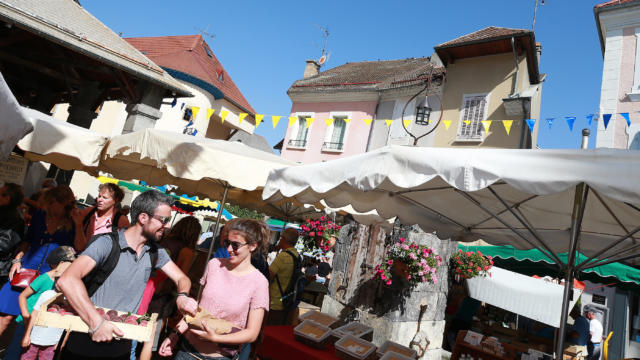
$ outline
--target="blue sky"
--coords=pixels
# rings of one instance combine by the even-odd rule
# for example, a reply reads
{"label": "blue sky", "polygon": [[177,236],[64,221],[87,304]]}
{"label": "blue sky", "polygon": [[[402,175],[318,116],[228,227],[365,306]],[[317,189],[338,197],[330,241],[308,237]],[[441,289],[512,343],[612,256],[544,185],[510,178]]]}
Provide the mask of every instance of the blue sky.
{"label": "blue sky", "polygon": [[[435,45],[489,26],[530,29],[532,22],[535,0],[507,0],[473,1],[469,0],[376,2],[359,0],[312,2],[290,1],[222,1],[109,0],[80,0],[81,4],[97,18],[124,37],[198,34],[198,29],[208,29],[216,38],[204,37],[236,84],[258,113],[287,116],[292,106],[286,92],[289,86],[302,76],[306,59],[316,59],[321,55],[322,33],[315,24],[329,28],[328,50],[332,54],[325,68],[331,68],[349,62],[431,56]],[[541,126],[537,144],[543,148],[575,148],[580,146],[580,130],[587,126],[585,115],[598,111],[602,73],[602,57],[592,6],[605,0],[546,0],[544,6],[539,6],[535,28],[536,40],[542,44],[540,71],[548,75],[542,91]],[[275,130],[267,121],[256,130],[273,145],[283,138],[288,123],[282,120]],[[564,116],[577,116],[573,131],[569,131]],[[556,117],[551,131],[543,119]],[[591,148],[595,139],[596,125],[595,121],[592,126]]]}

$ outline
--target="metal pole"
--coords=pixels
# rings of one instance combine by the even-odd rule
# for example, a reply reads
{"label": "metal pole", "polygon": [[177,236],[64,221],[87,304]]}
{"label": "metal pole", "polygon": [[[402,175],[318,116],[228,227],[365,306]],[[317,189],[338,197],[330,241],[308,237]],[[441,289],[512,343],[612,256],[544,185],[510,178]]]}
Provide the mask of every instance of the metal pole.
{"label": "metal pole", "polygon": [[[580,183],[576,188],[574,200],[574,204],[572,213],[571,234],[568,257],[565,273],[565,284],[563,294],[562,307],[560,325],[558,332],[558,338],[555,356],[556,359],[563,359],[564,345],[566,326],[568,314],[570,298],[573,294],[573,284],[575,272],[574,266],[576,254],[577,246],[579,239],[586,201],[589,188],[585,183]],[[582,134],[583,136],[581,149],[586,149],[588,143],[589,129],[583,129]]]}
{"label": "metal pole", "polygon": [[[229,185],[225,183],[224,187],[224,191],[222,200],[219,205],[218,210],[215,227],[213,233],[213,238],[210,244],[208,252],[206,259],[206,264],[210,260],[216,237],[224,209],[224,205],[226,202],[227,194],[228,196]],[[203,289],[203,285],[200,284],[199,287],[197,299],[199,303]]]}

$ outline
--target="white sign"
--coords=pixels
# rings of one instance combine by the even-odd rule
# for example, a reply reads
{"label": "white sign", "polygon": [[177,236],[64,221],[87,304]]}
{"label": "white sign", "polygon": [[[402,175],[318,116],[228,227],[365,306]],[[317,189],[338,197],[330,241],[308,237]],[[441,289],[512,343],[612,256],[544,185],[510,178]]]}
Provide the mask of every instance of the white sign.
{"label": "white sign", "polygon": [[6,161],[0,161],[0,180],[3,184],[8,182],[23,185],[27,170],[28,160],[20,156],[14,155],[12,153]]}

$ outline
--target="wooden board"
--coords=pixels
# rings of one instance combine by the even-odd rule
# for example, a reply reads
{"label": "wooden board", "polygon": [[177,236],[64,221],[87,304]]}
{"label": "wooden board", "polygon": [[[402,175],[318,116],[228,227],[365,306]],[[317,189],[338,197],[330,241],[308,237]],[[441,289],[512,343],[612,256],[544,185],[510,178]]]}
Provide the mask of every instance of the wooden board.
{"label": "wooden board", "polygon": [[[44,310],[37,312],[37,317],[34,324],[38,326],[59,328],[72,331],[88,333],[89,329],[87,325],[79,316],[71,315],[62,315]],[[158,316],[155,312],[151,317],[146,326],[128,324],[117,322],[111,322],[123,332],[125,339],[136,340],[140,342],[146,342],[153,339],[154,334],[153,329]],[[63,294],[59,293],[41,306],[48,310],[50,305],[63,303]],[[112,309],[104,308],[105,312]],[[120,315],[126,313],[118,311]]]}

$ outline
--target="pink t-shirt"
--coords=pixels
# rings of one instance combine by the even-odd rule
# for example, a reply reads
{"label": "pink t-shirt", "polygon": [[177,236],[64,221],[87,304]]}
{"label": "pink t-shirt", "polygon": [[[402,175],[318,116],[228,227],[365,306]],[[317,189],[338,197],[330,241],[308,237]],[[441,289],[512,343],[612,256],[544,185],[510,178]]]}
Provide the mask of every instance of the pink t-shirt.
{"label": "pink t-shirt", "polygon": [[233,274],[223,265],[220,259],[214,258],[207,265],[205,273],[200,282],[204,287],[202,296],[199,305],[215,316],[231,322],[241,329],[246,327],[249,310],[252,309],[262,308],[268,311],[269,305],[268,280],[257,270],[245,275],[239,276]]}
{"label": "pink t-shirt", "polygon": [[[269,307],[269,298],[268,281],[257,269],[248,274],[240,276],[231,273],[218,258],[213,258],[207,265],[204,275],[200,281],[204,288],[199,305],[215,316],[231,322],[236,326],[242,329],[246,328],[249,310],[253,309],[262,308],[268,311]],[[216,344],[201,339],[187,331],[186,336],[189,342],[204,355],[216,353],[230,354],[234,355],[236,351],[222,349]]]}

